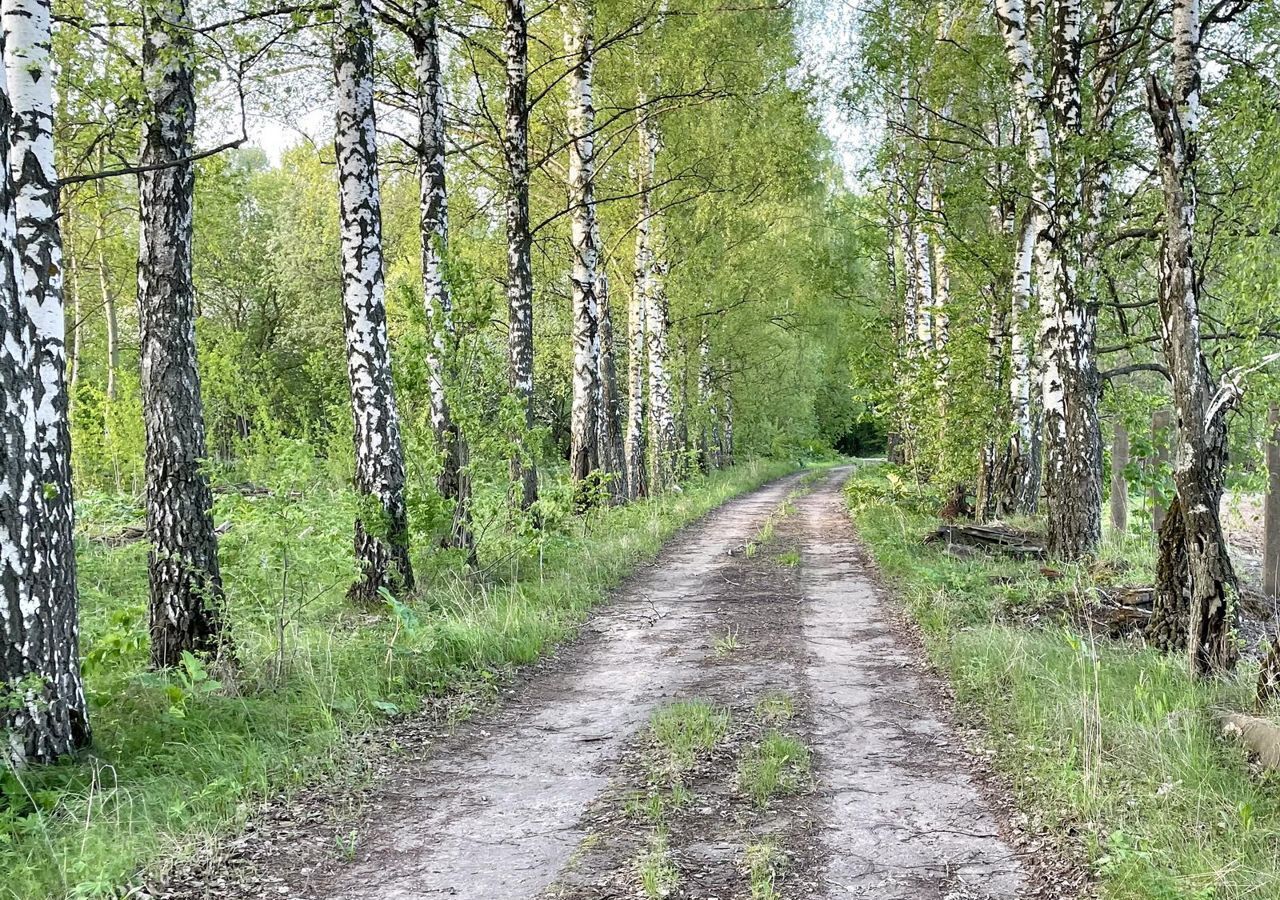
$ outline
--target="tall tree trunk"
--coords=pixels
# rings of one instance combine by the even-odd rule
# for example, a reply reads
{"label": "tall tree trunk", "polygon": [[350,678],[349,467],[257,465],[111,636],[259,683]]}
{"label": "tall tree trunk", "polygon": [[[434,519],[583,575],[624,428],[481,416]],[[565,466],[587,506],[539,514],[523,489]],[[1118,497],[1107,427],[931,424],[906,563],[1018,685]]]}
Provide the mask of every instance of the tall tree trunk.
{"label": "tall tree trunk", "polygon": [[72,334],[72,347],[68,362],[68,412],[75,401],[82,369],[83,353],[83,303],[81,270],[76,250],[72,244],[73,231],[71,225],[70,212],[67,213],[66,256],[69,276],[68,292],[71,300],[72,316],[71,328]]}
{"label": "tall tree trunk", "polygon": [[1152,614],[1146,629],[1146,638],[1154,647],[1168,653],[1185,652],[1188,638],[1188,618],[1191,588],[1188,578],[1185,523],[1179,499],[1175,496],[1160,524],[1157,535],[1157,554],[1155,580],[1156,591]]}
{"label": "tall tree trunk", "polygon": [[[1016,99],[1028,133],[1028,157],[1033,176],[1032,198],[1038,226],[1037,251],[1046,304],[1041,313],[1045,366],[1043,389],[1047,494],[1049,503],[1049,548],[1059,558],[1076,559],[1093,553],[1101,537],[1101,439],[1097,411],[1100,388],[1096,357],[1096,314],[1078,291],[1080,176],[1070,159],[1070,147],[1080,130],[1080,0],[1065,0],[1056,5],[1052,33],[1053,91],[1048,103],[1038,74],[1023,0],[997,0],[996,13],[1012,68]],[[1053,109],[1059,142],[1051,143],[1047,106]]]}
{"label": "tall tree trunk", "polygon": [[636,237],[633,287],[628,310],[628,403],[625,448],[628,497],[637,498],[649,494],[645,468],[649,411],[646,389],[648,378],[648,322],[653,263],[651,239],[652,213],[650,186],[653,170],[649,163],[647,132],[643,95],[636,104],[640,109],[638,125],[641,153],[636,171],[639,212],[635,229]]}
{"label": "tall tree trunk", "polygon": [[[997,441],[999,422],[998,418],[992,424],[993,430],[984,441],[981,452],[979,481],[975,502],[976,519],[981,522],[989,521],[998,514],[1003,466],[1008,464],[1003,461]],[[992,293],[988,322],[987,378],[998,398],[1003,392],[1005,366],[1004,351],[1008,315],[999,301],[1001,286],[996,284]],[[1001,401],[997,407],[997,412],[1003,412],[1005,405]]]}
{"label": "tall tree trunk", "polygon": [[533,285],[531,263],[532,240],[529,219],[529,193],[526,5],[524,0],[506,0],[503,47],[506,69],[504,152],[508,178],[506,208],[509,380],[511,389],[521,405],[524,421],[523,432],[514,436],[515,450],[510,462],[511,477],[522,509],[529,509],[537,501],[537,471],[530,454],[528,438],[534,427],[533,390],[534,349],[533,342]]}
{"label": "tall tree trunk", "polygon": [[380,194],[374,106],[373,41],[369,0],[340,0],[335,13],[333,60],[338,102],[335,133],[343,281],[344,319],[355,450],[355,488],[362,505],[355,524],[355,554],[361,575],[347,593],[353,602],[366,606],[381,603],[383,590],[396,594],[413,589],[405,492],[405,464],[392,376],[386,316]]}
{"label": "tall tree trunk", "polygon": [[[1160,474],[1171,461],[1169,443],[1169,431],[1172,424],[1172,415],[1169,409],[1161,408],[1152,413],[1152,437],[1154,452],[1150,460],[1154,475]],[[1153,476],[1148,496],[1152,512],[1152,526],[1155,533],[1160,533],[1167,514],[1167,510],[1159,481]]]}
{"label": "tall tree trunk", "polygon": [[[1195,676],[1229,669],[1236,660],[1235,628],[1238,620],[1237,586],[1220,519],[1227,445],[1226,414],[1238,398],[1233,386],[1215,392],[1201,344],[1199,314],[1200,281],[1195,254],[1197,133],[1200,108],[1200,9],[1198,0],[1174,0],[1172,10],[1173,38],[1173,85],[1171,94],[1153,73],[1147,81],[1148,108],[1155,129],[1165,202],[1165,226],[1161,244],[1159,301],[1165,356],[1173,384],[1177,435],[1173,474],[1185,527],[1186,574],[1190,588],[1187,650],[1189,671]],[[1158,603],[1173,602],[1162,590]]]}
{"label": "tall tree trunk", "polygon": [[1004,469],[997,514],[1002,516],[1031,514],[1036,509],[1038,489],[1038,461],[1035,454],[1035,433],[1032,402],[1032,343],[1029,339],[1033,265],[1036,239],[1036,228],[1032,211],[1028,210],[1018,231],[1011,284],[1010,349],[1010,393],[1012,433],[1004,452]]}
{"label": "tall tree trunk", "polygon": [[723,444],[722,457],[725,467],[732,467],[735,463],[734,407],[732,392],[726,390],[724,396],[724,405],[725,411],[723,433]]}
{"label": "tall tree trunk", "polygon": [[193,30],[186,0],[158,0],[147,7],[143,51],[144,82],[150,93],[151,115],[145,127],[141,161],[146,170],[139,175],[140,225],[138,276],[142,395],[146,443],[146,482],[151,608],[151,660],[158,669],[179,664],[185,651],[210,656],[230,648],[222,617],[223,593],[212,514],[212,497],[203,467],[206,446],[195,338],[195,295],[192,272],[194,168],[189,159],[193,150],[195,117]]}
{"label": "tall tree trunk", "polygon": [[[934,344],[934,310],[935,300],[928,224],[912,220],[908,225],[911,247],[909,264],[915,272],[911,280],[916,290],[915,302],[916,341],[919,354],[926,360],[930,359]],[[917,210],[928,202],[921,200],[929,194],[928,178],[926,173],[916,182],[910,208]]]}
{"label": "tall tree trunk", "polygon": [[705,318],[699,335],[698,350],[698,452],[699,466],[703,472],[709,472],[714,466],[711,441],[710,426],[716,415],[712,383],[710,360],[710,340]]}
{"label": "tall tree trunk", "polygon": [[[887,295],[895,332],[894,385],[901,384],[906,376],[906,352],[909,345],[907,336],[914,324],[907,321],[907,310],[899,282],[899,263],[900,247],[898,169],[895,158],[885,174],[885,264]],[[890,424],[886,439],[886,452],[888,463],[905,464],[904,435],[908,425],[902,410],[896,407],[890,414]],[[900,310],[902,315],[902,321],[897,317]]]}
{"label": "tall tree trunk", "polygon": [[421,262],[425,315],[428,332],[427,364],[432,428],[442,459],[436,485],[442,497],[453,504],[451,527],[442,545],[475,552],[470,521],[471,494],[466,442],[451,412],[447,389],[456,376],[457,337],[447,276],[448,226],[443,90],[439,38],[439,0],[420,0],[412,36],[418,95],[418,162]]}
{"label": "tall tree trunk", "polygon": [[566,56],[570,59],[568,111],[569,155],[568,183],[573,263],[571,272],[573,323],[572,332],[573,354],[570,473],[580,493],[601,464],[599,439],[602,396],[600,370],[599,256],[599,232],[594,195],[595,161],[594,138],[595,117],[592,74],[594,68],[591,0],[567,0],[562,5],[568,26],[564,38]]}
{"label": "tall tree trunk", "polygon": [[[56,267],[20,292],[19,283],[31,262],[55,262],[57,247],[40,242],[56,238],[56,179],[52,166],[51,104],[45,106],[52,77],[49,67],[49,7],[5,2],[0,50],[8,65],[7,85],[0,80],[0,151],[13,166],[0,166],[0,365],[0,730],[8,739],[0,753],[15,769],[29,762],[50,762],[88,744],[90,735],[80,671],[77,604],[68,466],[60,436],[66,432],[50,416],[66,412],[65,393],[59,406],[61,334],[55,334],[61,314]],[[10,89],[19,105],[17,116],[10,103]]]}
{"label": "tall tree trunk", "polygon": [[[597,405],[598,417],[598,432],[597,441],[602,469],[610,476],[608,488],[612,502],[622,502],[627,496],[620,397],[617,378],[612,319],[610,311],[608,281],[603,260],[598,269],[597,296],[599,311],[600,356],[599,360],[600,381],[600,397]],[[596,246],[603,246],[598,238]]]}
{"label": "tall tree trunk", "polygon": [[1269,410],[1266,449],[1268,484],[1265,500],[1264,527],[1264,563],[1263,586],[1266,595],[1273,598],[1280,598],[1280,404],[1272,403]]}
{"label": "tall tree trunk", "polygon": [[934,326],[933,339],[933,348],[937,355],[937,366],[940,384],[946,381],[950,363],[949,357],[950,327],[949,312],[951,304],[950,287],[950,274],[945,243],[945,210],[943,206],[942,190],[940,177],[934,174],[930,181],[931,193],[929,203],[932,217],[931,236]]}
{"label": "tall tree trunk", "polygon": [[1110,513],[1112,531],[1118,540],[1126,534],[1128,526],[1129,489],[1126,471],[1129,461],[1130,444],[1128,430],[1122,421],[1116,421],[1114,427],[1112,457]]}
{"label": "tall tree trunk", "polygon": [[[105,201],[103,185],[100,181],[95,184],[98,206],[95,212],[95,246],[96,264],[106,326],[107,348],[107,373],[106,396],[109,403],[117,399],[117,376],[119,369],[119,346],[118,323],[114,292],[111,287],[106,255],[105,213],[101,206]],[[98,164],[100,171],[106,168],[103,147],[99,146]]]}
{"label": "tall tree trunk", "polygon": [[652,492],[661,492],[675,485],[675,457],[677,449],[676,425],[673,412],[668,352],[668,301],[665,284],[667,268],[661,215],[654,209],[653,189],[656,158],[661,144],[655,121],[642,114],[638,131],[641,149],[641,167],[645,181],[643,207],[650,214],[647,226],[648,244],[648,271],[645,306],[648,367],[648,394],[650,429],[650,458],[649,487]]}

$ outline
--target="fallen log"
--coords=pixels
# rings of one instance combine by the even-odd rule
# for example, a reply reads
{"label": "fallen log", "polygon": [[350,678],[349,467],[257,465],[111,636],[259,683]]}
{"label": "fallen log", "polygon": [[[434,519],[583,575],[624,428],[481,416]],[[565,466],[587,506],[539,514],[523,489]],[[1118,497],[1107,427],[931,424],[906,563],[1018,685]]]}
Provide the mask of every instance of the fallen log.
{"label": "fallen log", "polygon": [[[148,533],[144,525],[129,525],[112,532],[103,532],[88,535],[90,540],[111,547],[122,547],[145,539]],[[220,536],[224,535],[231,530],[233,524],[229,521],[225,521],[214,528],[215,535]]]}
{"label": "fallen log", "polygon": [[957,546],[982,550],[1009,555],[1022,560],[1043,560],[1047,554],[1045,545],[1035,534],[1000,525],[943,524],[924,539],[926,544],[942,544],[949,550]]}
{"label": "fallen log", "polygon": [[1123,587],[1119,588],[1098,588],[1098,602],[1085,610],[1085,615],[1093,625],[1104,628],[1114,636],[1145,630],[1153,613],[1155,590],[1150,587]]}

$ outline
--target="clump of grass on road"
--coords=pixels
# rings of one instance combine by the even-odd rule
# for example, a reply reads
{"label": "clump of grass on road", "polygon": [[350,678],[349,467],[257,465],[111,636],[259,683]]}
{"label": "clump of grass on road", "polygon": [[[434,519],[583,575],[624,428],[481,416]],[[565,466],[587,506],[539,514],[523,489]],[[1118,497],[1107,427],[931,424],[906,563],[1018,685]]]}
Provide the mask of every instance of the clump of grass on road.
{"label": "clump of grass on road", "polygon": [[672,862],[665,832],[660,830],[651,837],[649,846],[636,863],[640,883],[645,897],[649,900],[657,900],[670,896],[679,885],[679,872]]}
{"label": "clump of grass on road", "polygon": [[777,693],[766,696],[757,703],[755,709],[755,715],[763,724],[775,724],[788,721],[794,716],[794,702],[790,696],[782,693]]}
{"label": "clump of grass on road", "polygon": [[770,728],[742,760],[739,767],[739,786],[759,806],[765,806],[772,798],[799,792],[807,783],[810,771],[810,752],[799,737]]}
{"label": "clump of grass on road", "polygon": [[744,855],[744,861],[749,881],[751,900],[778,900],[775,884],[781,868],[785,861],[785,855],[771,839],[747,845]]}
{"label": "clump of grass on road", "polygon": [[652,716],[651,727],[656,742],[666,758],[669,769],[677,772],[690,768],[698,754],[712,749],[726,734],[730,719],[728,712],[704,700],[679,701],[659,710]]}

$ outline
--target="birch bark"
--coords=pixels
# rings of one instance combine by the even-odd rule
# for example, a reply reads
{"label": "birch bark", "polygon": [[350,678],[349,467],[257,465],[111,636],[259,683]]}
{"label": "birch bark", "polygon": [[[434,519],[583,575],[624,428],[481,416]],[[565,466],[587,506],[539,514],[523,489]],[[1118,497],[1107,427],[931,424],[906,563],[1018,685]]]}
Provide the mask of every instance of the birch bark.
{"label": "birch bark", "polygon": [[[650,491],[660,492],[674,486],[677,437],[672,404],[667,342],[668,322],[668,302],[665,285],[666,265],[661,215],[655,210],[652,196],[657,156],[662,142],[655,122],[646,115],[642,115],[638,129],[644,196],[641,207],[648,215],[645,229],[647,272],[645,283],[645,316],[650,434],[650,461],[648,484]],[[638,244],[637,256],[642,252]]]}
{"label": "birch bark", "polygon": [[646,385],[648,378],[648,312],[653,263],[651,243],[652,213],[650,187],[653,175],[652,161],[649,154],[648,127],[644,113],[645,99],[642,94],[638,99],[639,112],[637,126],[641,150],[635,172],[639,209],[635,230],[636,235],[633,285],[628,312],[628,403],[625,447],[628,496],[634,499],[649,494],[645,467],[649,412]]}
{"label": "birch bark", "polygon": [[508,179],[506,201],[507,272],[509,383],[523,414],[523,431],[514,436],[515,449],[510,462],[511,475],[521,509],[529,509],[537,501],[537,471],[530,454],[528,438],[534,427],[533,392],[533,284],[531,264],[532,240],[529,221],[528,92],[527,66],[528,54],[527,14],[525,0],[504,0],[505,10],[503,49],[506,71],[504,151]]}
{"label": "birch bark", "polygon": [[1193,676],[1231,668],[1237,656],[1235,629],[1238,621],[1237,586],[1220,519],[1227,445],[1227,413],[1238,399],[1238,388],[1228,383],[1215,392],[1200,341],[1199,274],[1195,250],[1197,200],[1195,175],[1200,109],[1200,6],[1198,0],[1172,0],[1173,82],[1169,92],[1154,73],[1147,81],[1148,109],[1154,126],[1165,202],[1164,233],[1161,240],[1159,305],[1162,319],[1162,342],[1173,385],[1176,430],[1174,478],[1179,504],[1185,565],[1157,585],[1160,606],[1174,606],[1183,600],[1184,584],[1188,587],[1188,667]]}
{"label": "birch bark", "polygon": [[[30,296],[20,286],[24,267],[36,248],[18,233],[19,199],[9,165],[0,166],[0,734],[4,741],[0,754],[15,769],[31,762],[51,762],[88,744],[90,735],[80,668],[74,560],[62,558],[64,530],[70,527],[70,509],[65,522],[48,518],[46,508],[52,499],[48,482],[49,436],[47,411],[40,407],[55,402],[45,381],[57,368],[50,356],[48,305],[56,299],[43,291]],[[28,15],[5,3],[0,52],[12,65],[24,60],[34,68],[24,73],[8,73],[19,81],[43,79],[48,85],[48,7]],[[51,137],[34,145],[17,129],[49,126],[29,95],[25,101],[26,122],[14,115],[9,86],[0,78],[0,153],[15,164],[39,165],[50,190],[56,190],[51,157],[31,161],[26,155],[52,149]],[[31,196],[24,207],[29,218],[34,213]]]}
{"label": "birch bark", "polygon": [[441,496],[453,504],[451,527],[442,544],[474,553],[470,520],[470,481],[467,471],[467,445],[449,407],[448,388],[455,378],[457,339],[447,273],[448,239],[448,202],[446,178],[444,106],[439,34],[440,0],[421,0],[417,7],[412,38],[418,94],[418,164],[421,259],[425,315],[428,332],[427,366],[432,430],[443,462],[436,483]]}
{"label": "birch bark", "polygon": [[140,159],[145,169],[139,176],[140,215],[138,277],[142,401],[146,439],[146,478],[152,665],[160,669],[180,664],[184,652],[211,655],[230,649],[222,615],[223,592],[212,514],[212,497],[203,467],[206,446],[195,331],[195,294],[192,269],[194,167],[189,158],[193,151],[196,108],[192,25],[186,0],[157,0],[146,7],[143,52],[143,78],[151,108]]}
{"label": "birch bark", "polygon": [[599,234],[594,195],[594,132],[592,11],[588,0],[567,0],[561,5],[568,25],[564,38],[565,50],[571,64],[568,81],[568,128],[569,138],[568,199],[571,212],[573,344],[570,473],[580,490],[602,464],[600,433],[603,397],[600,363]]}
{"label": "birch bark", "polygon": [[335,12],[333,61],[338,102],[335,133],[335,152],[338,183],[345,333],[354,430],[356,491],[362,503],[355,525],[355,553],[361,576],[350,589],[349,598],[361,605],[382,603],[382,592],[400,593],[413,587],[405,495],[405,464],[392,378],[386,315],[380,193],[375,126],[371,10],[369,0],[340,0]]}
{"label": "birch bark", "polygon": [[[1038,229],[1036,249],[1043,289],[1040,336],[1044,352],[1043,401],[1050,551],[1059,558],[1076,559],[1093,553],[1101,538],[1101,438],[1097,409],[1100,387],[1096,358],[1096,315],[1078,293],[1080,176],[1071,148],[1080,130],[1080,96],[1081,16],[1079,0],[1063,0],[1055,5],[1052,33],[1052,95],[1047,98],[1037,69],[1028,23],[1028,10],[1021,0],[996,0],[996,15],[1012,70],[1015,96],[1026,130],[1029,163],[1033,177],[1032,198]],[[1058,139],[1052,142],[1046,108],[1052,108]]]}

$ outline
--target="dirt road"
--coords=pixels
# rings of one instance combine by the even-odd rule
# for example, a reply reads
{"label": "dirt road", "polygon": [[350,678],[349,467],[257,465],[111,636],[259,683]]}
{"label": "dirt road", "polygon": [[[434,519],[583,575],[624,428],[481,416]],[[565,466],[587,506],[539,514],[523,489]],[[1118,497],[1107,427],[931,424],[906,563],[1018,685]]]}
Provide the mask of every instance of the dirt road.
{"label": "dirt road", "polygon": [[[718,898],[1013,898],[1027,895],[1028,877],[984,799],[915,649],[898,631],[883,591],[868,573],[843,507],[840,488],[848,469],[783,480],[729,503],[676,538],[653,565],[639,572],[589,624],[583,638],[523,682],[499,708],[463,724],[447,737],[405,757],[364,796],[358,812],[316,840],[271,840],[204,884],[209,895],[317,898],[512,900],[659,897]],[[665,716],[669,734],[707,740],[681,758],[666,745],[653,716]]]}

